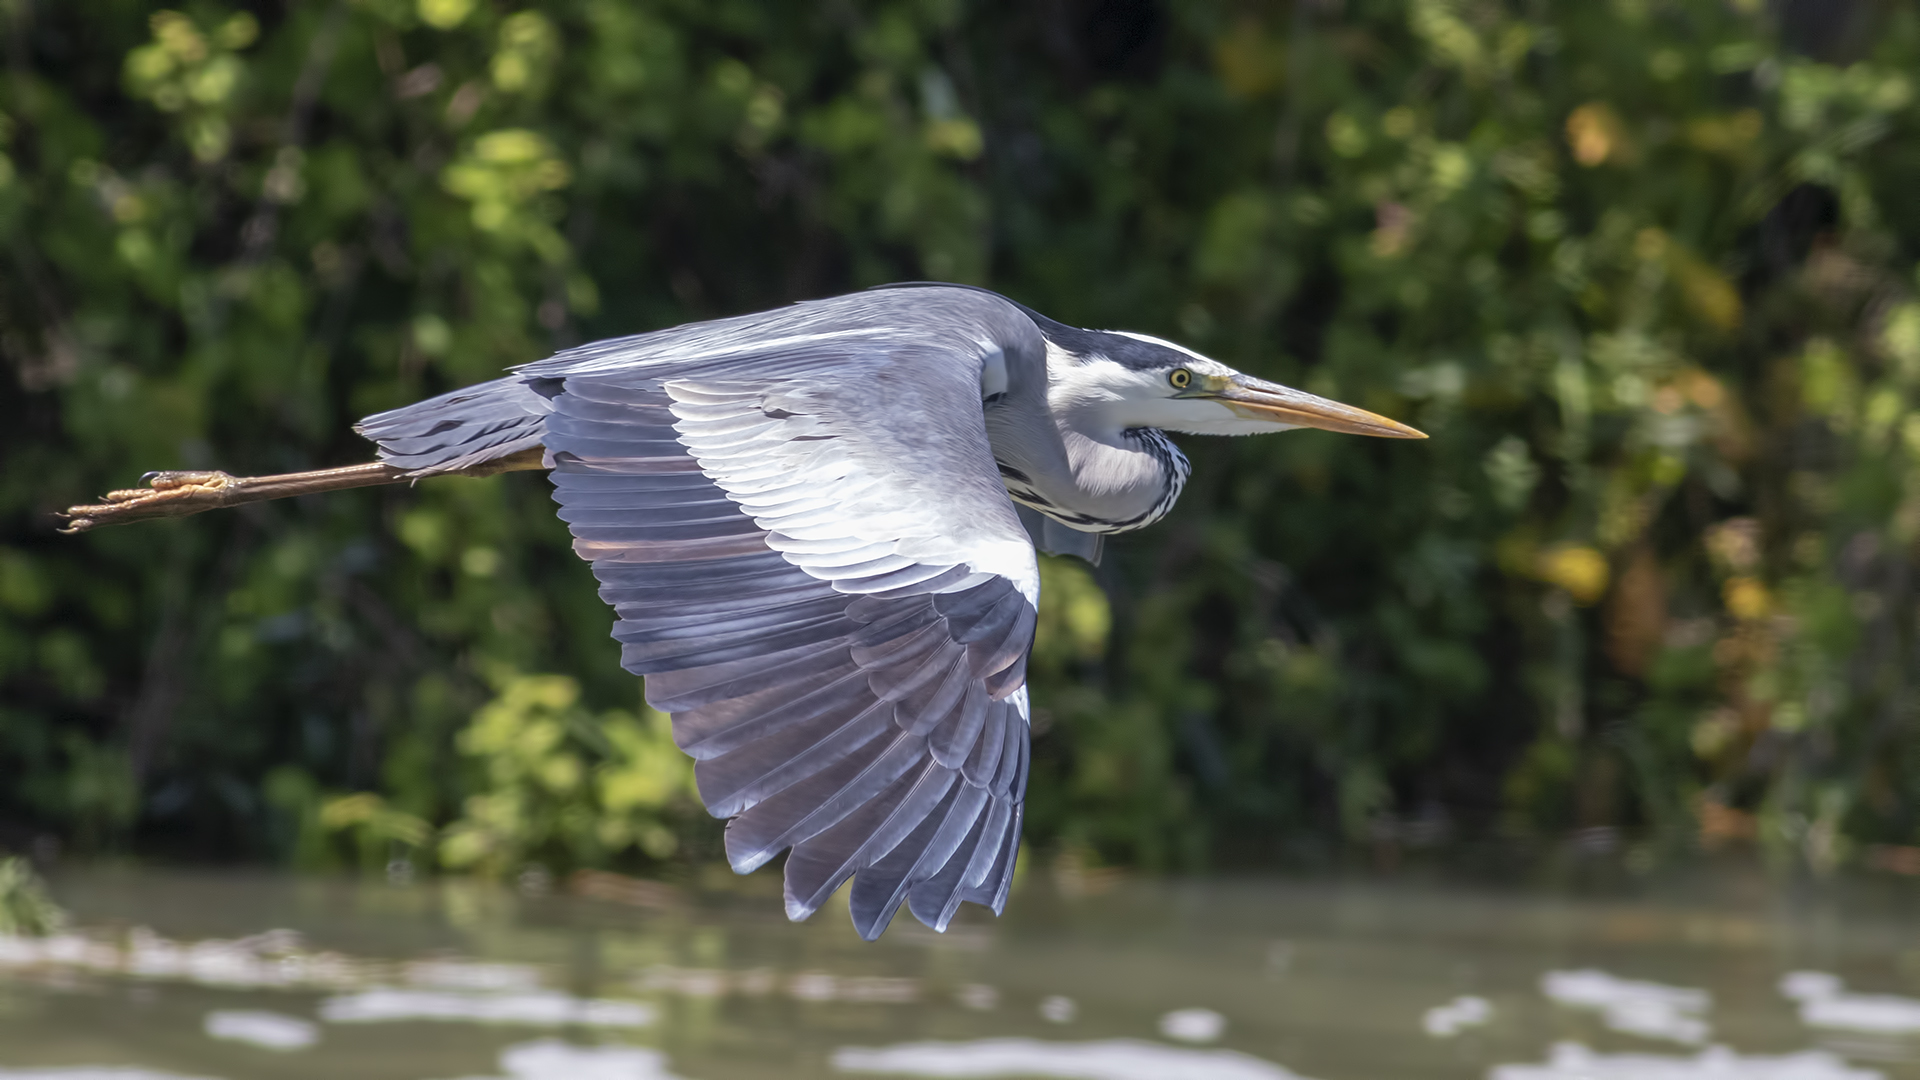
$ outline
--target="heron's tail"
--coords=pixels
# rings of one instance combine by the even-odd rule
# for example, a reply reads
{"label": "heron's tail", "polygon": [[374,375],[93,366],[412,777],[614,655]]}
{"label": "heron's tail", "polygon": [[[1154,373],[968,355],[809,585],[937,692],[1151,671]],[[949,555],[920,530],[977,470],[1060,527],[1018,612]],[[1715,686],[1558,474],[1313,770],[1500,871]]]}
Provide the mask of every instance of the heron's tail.
{"label": "heron's tail", "polygon": [[542,445],[546,417],[553,410],[548,395],[541,392],[546,383],[558,384],[558,380],[534,379],[514,375],[458,390],[397,409],[368,416],[355,425],[355,431],[377,444],[379,460],[417,476],[461,471]]}

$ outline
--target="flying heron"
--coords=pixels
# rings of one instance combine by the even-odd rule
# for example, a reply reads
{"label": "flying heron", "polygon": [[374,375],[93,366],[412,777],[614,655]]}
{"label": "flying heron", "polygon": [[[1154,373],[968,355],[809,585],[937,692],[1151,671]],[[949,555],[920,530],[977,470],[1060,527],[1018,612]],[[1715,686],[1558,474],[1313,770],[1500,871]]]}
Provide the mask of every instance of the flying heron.
{"label": "flying heron", "polygon": [[1237,436],[1306,427],[1389,438],[1425,438],[1403,423],[1254,377],[1154,336],[1071,328],[988,290],[916,283],[588,344],[513,369],[508,376],[363,419],[355,429],[379,446],[376,463],[250,479],[219,472],[152,472],[147,484],[68,511],[67,531],[434,475],[548,469],[562,517],[615,612],[624,669],[645,679],[646,700],[671,715],[675,743],[695,759],[699,792],[712,816],[728,819],[724,847],[735,871],[747,874],[786,850],[785,903],[790,919],[805,919],[851,877],[852,921],[865,939],[877,939],[903,902],[921,922],[943,931],[963,900],[1004,911],[1017,853],[1029,759],[1027,665],[1040,593],[1036,549],[1097,560],[1104,535],[1147,527],[1171,510],[1190,465],[1164,432]]}

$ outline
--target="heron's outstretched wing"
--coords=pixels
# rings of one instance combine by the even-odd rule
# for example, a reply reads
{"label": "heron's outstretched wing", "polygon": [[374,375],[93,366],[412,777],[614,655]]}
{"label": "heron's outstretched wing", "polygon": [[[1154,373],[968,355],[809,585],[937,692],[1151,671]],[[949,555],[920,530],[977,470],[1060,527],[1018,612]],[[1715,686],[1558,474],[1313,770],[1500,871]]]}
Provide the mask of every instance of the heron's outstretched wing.
{"label": "heron's outstretched wing", "polygon": [[[924,922],[943,930],[963,899],[1003,909],[1017,851],[1029,756],[1025,664],[1035,625],[1038,579],[1034,553],[997,473],[981,414],[982,365],[1000,348],[977,317],[903,319],[866,309],[852,315],[802,305],[797,326],[768,319],[734,334],[720,324],[586,347],[522,369],[520,375],[548,404],[542,432],[562,513],[615,610],[624,667],[646,677],[649,701],[672,714],[676,742],[694,757],[701,794],[714,816],[730,817],[726,848],[736,871],[749,872],[787,849],[786,894],[789,917],[807,917],[851,876],[853,921],[866,938],[877,937],[903,902]],[[484,417],[466,426],[490,439]]]}

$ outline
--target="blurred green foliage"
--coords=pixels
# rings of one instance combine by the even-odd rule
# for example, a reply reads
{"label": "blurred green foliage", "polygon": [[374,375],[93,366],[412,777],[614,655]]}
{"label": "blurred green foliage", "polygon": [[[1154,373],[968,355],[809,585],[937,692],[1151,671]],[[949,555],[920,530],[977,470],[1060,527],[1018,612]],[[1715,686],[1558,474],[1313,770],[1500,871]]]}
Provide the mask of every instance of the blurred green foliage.
{"label": "blurred green foliage", "polygon": [[456,742],[463,753],[484,762],[483,790],[467,799],[462,816],[449,826],[439,852],[442,863],[453,869],[476,869],[497,877],[531,864],[594,865],[631,848],[657,860],[675,855],[679,845],[670,814],[698,807],[691,761],[676,750],[667,716],[643,706],[644,720],[616,709],[595,717],[579,707],[579,684],[563,675],[511,678],[494,701],[482,708]]}
{"label": "blurred green foliage", "polygon": [[0,858],[0,936],[43,936],[59,930],[66,921],[66,914],[48,897],[44,884],[24,857]]}
{"label": "blurred green foliage", "polygon": [[1920,86],[1920,18],[1907,4],[1641,0],[1552,5],[1498,0],[870,1],[825,5],[673,0],[192,0],[166,12],[126,0],[3,0],[0,93],[0,455],[0,845],[56,837],[81,850],[382,866],[432,849],[446,865],[491,871],[713,857],[719,829],[690,811],[686,768],[618,665],[605,611],[535,475],[440,481],[60,538],[49,514],[158,467],[269,473],[365,460],[350,422],[578,342],[909,278],[983,282],[1068,322],[1160,332],[1248,370],[1416,423],[1433,441],[1393,444],[1316,434],[1190,443],[1195,479],[1170,522],[1115,544],[1101,570],[1047,564],[1029,839],[1082,860],[1183,868],[1465,833],[1549,837],[1606,827],[1659,844],[1746,842],[1827,868],[1873,845],[1920,843],[1920,729],[1914,565],[1920,530]]}

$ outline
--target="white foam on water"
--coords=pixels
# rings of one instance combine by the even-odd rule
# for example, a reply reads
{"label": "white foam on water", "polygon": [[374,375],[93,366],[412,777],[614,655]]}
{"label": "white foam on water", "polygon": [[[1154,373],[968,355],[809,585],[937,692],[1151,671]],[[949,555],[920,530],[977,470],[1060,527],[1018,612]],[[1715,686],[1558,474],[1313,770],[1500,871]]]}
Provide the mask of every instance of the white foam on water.
{"label": "white foam on water", "polygon": [[57,967],[118,970],[122,961],[121,951],[114,946],[71,933],[37,938],[13,935],[0,935],[0,969],[38,967]]}
{"label": "white foam on water", "polygon": [[1828,973],[1815,971],[1796,971],[1783,975],[1778,984],[1779,993],[1792,1000],[1803,1001],[1836,997],[1844,992],[1844,982],[1839,976]]}
{"label": "white foam on water", "polygon": [[1920,1000],[1890,995],[1868,995],[1846,994],[1834,998],[1803,1002],[1800,1009],[1801,1020],[1809,1026],[1828,1029],[1889,1034],[1907,1034],[1920,1032]]}
{"label": "white foam on water", "polygon": [[1802,1022],[1812,1027],[1883,1035],[1920,1033],[1920,1000],[1896,995],[1848,993],[1839,976],[1816,971],[1796,971],[1780,979],[1779,988],[1783,995],[1798,1002]]}
{"label": "white foam on water", "polygon": [[1542,977],[1541,990],[1547,997],[1565,1006],[1600,1010],[1605,1026],[1618,1032],[1694,1045],[1705,1043],[1712,1029],[1700,1015],[1711,1006],[1711,996],[1704,990],[1619,978],[1594,968],[1571,971],[1550,971]]}
{"label": "white foam on water", "polygon": [[1482,997],[1468,995],[1459,997],[1446,1004],[1428,1009],[1422,1019],[1422,1028],[1428,1035],[1438,1038],[1451,1038],[1466,1028],[1486,1024],[1493,1014],[1492,1004]]}
{"label": "white foam on water", "polygon": [[71,932],[38,939],[0,934],[0,969],[56,972],[77,971],[155,981],[183,982],[225,988],[307,988],[345,990],[388,981],[388,965],[329,952],[306,951],[297,932],[277,930],[244,938],[185,941],[169,940],[144,927],[125,932]]}
{"label": "white foam on water", "polygon": [[620,1046],[578,1047],[553,1038],[511,1046],[502,1052],[500,1062],[505,1077],[470,1077],[463,1080],[685,1080],[667,1069],[667,1057],[659,1051],[647,1048]]}
{"label": "white foam on water", "polygon": [[1070,1023],[1077,1017],[1078,1005],[1070,998],[1058,994],[1043,999],[1039,1006],[1039,1013],[1043,1019],[1053,1023],[1062,1024]]}
{"label": "white foam on water", "polygon": [[542,981],[540,970],[530,965],[452,960],[415,961],[406,965],[403,974],[406,982],[417,987],[493,992],[539,990]]}
{"label": "white foam on water", "polygon": [[1210,1009],[1196,1007],[1176,1010],[1163,1015],[1159,1022],[1159,1030],[1165,1037],[1183,1042],[1202,1043],[1217,1041],[1224,1032],[1226,1025],[1225,1017]]}
{"label": "white foam on water", "polygon": [[638,1028],[653,1024],[656,1011],[650,1006],[635,1002],[600,999],[582,999],[556,992],[485,994],[388,989],[332,997],[321,1003],[320,1018],[330,1023],[364,1023],[410,1021],[445,1021],[542,1026],[581,1025],[595,1027]]}
{"label": "white foam on water", "polygon": [[209,1013],[204,1020],[204,1032],[212,1038],[243,1043],[278,1051],[291,1051],[309,1048],[319,1040],[319,1027],[312,1022],[268,1011],[225,1010]]}
{"label": "white foam on water", "polygon": [[877,1073],[948,1080],[987,1080],[1000,1077],[1043,1078],[1047,1080],[1304,1080],[1280,1065],[1234,1051],[1188,1049],[1129,1039],[1082,1042],[1052,1042],[1023,1038],[1000,1038],[965,1042],[919,1042],[883,1048],[842,1048],[831,1057],[834,1068],[847,1073]]}
{"label": "white foam on water", "polygon": [[1852,1068],[1841,1058],[1826,1051],[1812,1050],[1776,1056],[1743,1056],[1723,1046],[1708,1047],[1695,1055],[1686,1057],[1636,1053],[1603,1055],[1577,1043],[1556,1043],[1546,1064],[1502,1064],[1491,1069],[1488,1080],[1885,1080],[1879,1071]]}

